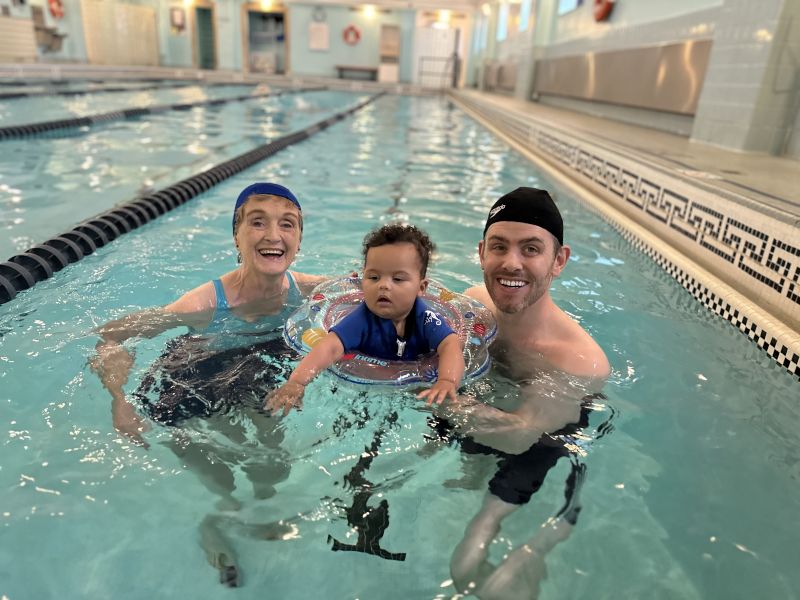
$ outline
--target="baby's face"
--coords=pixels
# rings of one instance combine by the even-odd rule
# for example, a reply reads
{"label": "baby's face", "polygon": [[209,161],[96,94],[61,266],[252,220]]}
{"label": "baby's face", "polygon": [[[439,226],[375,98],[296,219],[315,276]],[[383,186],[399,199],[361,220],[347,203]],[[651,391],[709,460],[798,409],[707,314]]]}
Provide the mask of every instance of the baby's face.
{"label": "baby's face", "polygon": [[416,298],[424,293],[428,283],[427,279],[423,279],[420,273],[421,262],[413,243],[403,242],[375,247],[368,250],[366,258],[362,285],[367,306],[377,316],[395,321],[404,319],[412,309]]}

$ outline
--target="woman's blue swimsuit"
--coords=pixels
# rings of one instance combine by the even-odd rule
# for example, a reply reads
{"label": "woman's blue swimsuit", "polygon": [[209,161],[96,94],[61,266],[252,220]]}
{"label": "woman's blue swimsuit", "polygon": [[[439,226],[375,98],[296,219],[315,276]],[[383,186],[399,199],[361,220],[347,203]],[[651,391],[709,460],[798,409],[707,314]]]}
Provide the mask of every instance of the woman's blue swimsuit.
{"label": "woman's blue swimsuit", "polygon": [[267,393],[290,375],[296,354],[283,343],[282,330],[287,317],[302,304],[303,299],[293,277],[287,272],[289,288],[283,308],[279,313],[265,316],[251,323],[237,317],[229,306],[220,279],[213,280],[216,299],[215,312],[208,326],[170,340],[163,354],[149,369],[135,394],[152,419],[166,425],[176,425],[188,418],[196,416],[206,417],[242,405],[259,407]]}

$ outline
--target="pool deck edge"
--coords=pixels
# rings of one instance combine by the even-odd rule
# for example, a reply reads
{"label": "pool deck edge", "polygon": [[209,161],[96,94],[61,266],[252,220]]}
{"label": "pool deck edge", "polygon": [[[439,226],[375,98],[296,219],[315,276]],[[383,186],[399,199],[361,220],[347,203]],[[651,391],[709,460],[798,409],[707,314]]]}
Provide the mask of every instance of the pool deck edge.
{"label": "pool deck edge", "polygon": [[540,151],[531,141],[542,132],[520,131],[509,132],[510,121],[489,118],[485,111],[475,106],[474,97],[467,101],[459,93],[450,93],[449,99],[558,182],[570,190],[582,201],[598,213],[635,247],[650,257],[707,308],[730,322],[782,367],[800,379],[800,333],[795,325],[774,311],[766,310],[756,301],[732,287],[729,277],[720,277],[680,248],[643,223],[620,209],[609,201],[609,192],[603,193],[590,180],[588,185],[558,161]]}

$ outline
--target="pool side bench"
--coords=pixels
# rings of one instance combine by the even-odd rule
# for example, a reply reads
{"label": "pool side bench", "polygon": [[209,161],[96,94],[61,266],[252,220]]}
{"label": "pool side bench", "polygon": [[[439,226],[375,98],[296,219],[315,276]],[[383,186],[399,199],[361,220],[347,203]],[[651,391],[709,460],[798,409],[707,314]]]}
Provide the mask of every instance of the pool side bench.
{"label": "pool side bench", "polygon": [[[337,77],[341,79],[363,79],[373,81],[377,81],[378,67],[344,65],[336,65],[335,67],[337,71]],[[346,77],[346,74],[350,74],[352,77]],[[366,74],[366,77],[361,76]]]}

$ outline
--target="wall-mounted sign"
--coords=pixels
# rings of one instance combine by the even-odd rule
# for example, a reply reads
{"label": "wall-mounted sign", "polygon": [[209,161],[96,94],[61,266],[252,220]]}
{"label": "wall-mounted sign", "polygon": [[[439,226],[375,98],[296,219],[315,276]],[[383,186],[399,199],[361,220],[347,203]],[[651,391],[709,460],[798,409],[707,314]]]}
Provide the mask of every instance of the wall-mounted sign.
{"label": "wall-mounted sign", "polygon": [[170,23],[172,32],[176,34],[181,33],[185,29],[186,25],[185,16],[185,12],[183,8],[179,7],[170,7]]}
{"label": "wall-mounted sign", "polygon": [[321,22],[311,22],[309,25],[309,50],[316,51],[329,51],[329,27],[327,23]]}

